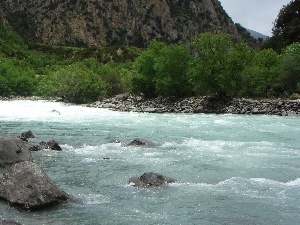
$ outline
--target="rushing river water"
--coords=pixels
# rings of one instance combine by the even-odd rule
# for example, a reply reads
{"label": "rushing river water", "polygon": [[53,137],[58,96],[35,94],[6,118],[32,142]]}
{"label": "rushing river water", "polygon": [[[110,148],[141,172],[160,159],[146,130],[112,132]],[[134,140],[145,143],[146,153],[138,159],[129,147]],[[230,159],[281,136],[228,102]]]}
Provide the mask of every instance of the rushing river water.
{"label": "rushing river water", "polygon": [[[88,225],[109,224],[133,224],[144,225],[151,224],[248,225],[274,225],[278,224],[300,225],[300,118],[296,117],[196,114],[155,114],[116,112],[105,109],[88,108],[56,102],[38,101],[0,101],[0,134],[19,134],[27,130],[32,130],[36,137],[32,141],[48,141],[54,139],[64,148],[61,152],[46,150],[33,153],[34,162],[38,163],[58,186],[76,198],[76,202],[67,203],[51,209],[35,212],[19,211],[10,207],[4,202],[0,202],[0,219],[14,219],[26,225],[84,224]],[[161,188],[139,189],[128,185],[129,178],[151,171],[157,172],[177,180],[174,184]],[[135,147],[126,147],[125,144],[136,138],[141,138],[157,143],[156,147],[151,148]],[[116,139],[123,143],[115,143]]]}

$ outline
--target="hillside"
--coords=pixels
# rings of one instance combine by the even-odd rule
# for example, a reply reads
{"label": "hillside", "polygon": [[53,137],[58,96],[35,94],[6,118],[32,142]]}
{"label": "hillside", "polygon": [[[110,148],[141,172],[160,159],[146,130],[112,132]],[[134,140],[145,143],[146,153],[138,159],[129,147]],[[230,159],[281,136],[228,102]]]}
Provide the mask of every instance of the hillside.
{"label": "hillside", "polygon": [[[34,40],[45,44],[56,45],[95,46],[101,45],[103,46],[116,45],[134,45],[140,47],[146,46],[152,38],[164,41],[168,43],[190,43],[193,37],[200,33],[208,31],[214,32],[223,31],[234,35],[238,35],[238,31],[236,26],[224,10],[218,0],[186,0],[182,1],[174,0],[116,0],[112,1],[106,0],[68,0],[64,1],[54,0],[20,0],[16,1],[10,0],[2,0],[0,6],[5,14],[4,16],[11,26],[26,40]],[[0,10],[0,20],[4,21],[3,17]]]}
{"label": "hillside", "polygon": [[257,39],[261,38],[261,39],[265,40],[269,37],[265,35],[253,30],[249,29],[246,30],[251,34],[251,36]]}

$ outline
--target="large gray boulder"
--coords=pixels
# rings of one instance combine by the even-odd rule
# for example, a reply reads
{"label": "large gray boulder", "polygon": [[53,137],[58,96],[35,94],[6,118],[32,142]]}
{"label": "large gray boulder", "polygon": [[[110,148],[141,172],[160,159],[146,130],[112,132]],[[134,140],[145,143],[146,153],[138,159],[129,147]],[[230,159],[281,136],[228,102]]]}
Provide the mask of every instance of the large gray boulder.
{"label": "large gray boulder", "polygon": [[146,172],[148,173],[145,173],[139,177],[133,177],[129,179],[129,184],[136,187],[158,187],[165,186],[169,183],[171,183],[175,182],[175,180],[171,178],[168,178],[158,173],[150,172]]}
{"label": "large gray boulder", "polygon": [[4,174],[3,178],[0,181],[0,199],[7,201],[10,205],[20,209],[29,210],[38,210],[54,206],[64,202],[71,199],[71,197],[57,186],[37,164],[30,162],[22,162],[13,165],[8,172]]}
{"label": "large gray boulder", "polygon": [[28,161],[32,161],[32,156],[30,151],[29,148],[26,143],[19,138],[15,136],[11,136],[5,135],[4,136],[0,136],[0,167],[4,168],[12,165],[19,162]]}

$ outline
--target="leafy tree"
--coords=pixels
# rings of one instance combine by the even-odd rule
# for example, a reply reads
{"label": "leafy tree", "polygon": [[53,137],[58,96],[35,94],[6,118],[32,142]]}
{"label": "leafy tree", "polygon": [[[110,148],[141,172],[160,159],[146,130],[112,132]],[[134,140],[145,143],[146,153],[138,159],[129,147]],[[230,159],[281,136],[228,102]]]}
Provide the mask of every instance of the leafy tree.
{"label": "leafy tree", "polygon": [[282,73],[280,77],[280,86],[282,90],[288,93],[298,92],[299,94],[300,90],[300,43],[298,42],[292,44],[286,48],[286,49],[282,55],[281,63],[282,69]]}
{"label": "leafy tree", "polygon": [[254,97],[263,97],[273,95],[275,94],[274,91],[277,85],[278,77],[280,73],[280,58],[278,54],[274,50],[270,49],[266,49],[255,53],[253,59],[252,64],[244,70],[243,75],[244,84],[242,85],[242,89],[243,95]]}
{"label": "leafy tree", "polygon": [[163,42],[160,42],[156,40],[152,40],[148,46],[147,50],[141,53],[141,55],[136,59],[135,64],[135,69],[136,73],[133,75],[132,82],[132,89],[131,91],[136,94],[138,94],[142,93],[147,97],[152,97],[156,96],[155,87],[155,83],[154,81],[156,72],[154,68],[155,60],[159,55],[161,49],[166,46]]}
{"label": "leafy tree", "polygon": [[36,79],[34,69],[26,61],[20,60],[13,58],[0,58],[0,78],[1,82],[0,86],[0,95],[21,95],[26,96],[31,95],[34,93],[36,85]]}
{"label": "leafy tree", "polygon": [[189,73],[194,85],[195,94],[207,94],[220,93],[234,95],[238,93],[241,85],[241,74],[248,62],[250,50],[245,44],[239,41],[233,41],[230,35],[221,33],[217,34],[205,33],[194,39],[193,46],[199,54],[199,57],[195,58],[191,64]]}
{"label": "leafy tree", "polygon": [[267,45],[267,47],[271,47],[276,50],[280,52],[281,51],[287,46],[293,43],[294,42],[299,42],[300,40],[300,0],[292,0],[292,1],[281,9],[275,21],[274,26],[272,30],[272,36]]}
{"label": "leafy tree", "polygon": [[137,59],[135,63],[135,73],[132,79],[132,88],[134,93],[143,93],[147,97],[154,97],[159,95],[166,96],[174,96],[181,97],[190,95],[191,91],[191,86],[187,76],[187,74],[189,63],[192,57],[185,46],[173,44],[170,46],[158,41],[154,40],[150,42],[150,43],[146,51],[143,52]]}
{"label": "leafy tree", "polygon": [[183,97],[186,96],[191,95],[192,91],[191,88],[191,84],[187,76],[187,74],[189,63],[192,57],[186,47],[181,45],[171,44],[173,45],[164,46],[159,52],[159,56],[154,59],[155,80],[154,78],[156,92],[158,95]]}
{"label": "leafy tree", "polygon": [[61,66],[51,73],[43,78],[39,84],[39,93],[46,96],[62,96],[66,99],[64,100],[75,103],[84,103],[96,100],[100,96],[105,95],[105,90],[104,83],[101,79],[99,75],[96,74],[91,70],[81,63],[75,63],[68,66]]}

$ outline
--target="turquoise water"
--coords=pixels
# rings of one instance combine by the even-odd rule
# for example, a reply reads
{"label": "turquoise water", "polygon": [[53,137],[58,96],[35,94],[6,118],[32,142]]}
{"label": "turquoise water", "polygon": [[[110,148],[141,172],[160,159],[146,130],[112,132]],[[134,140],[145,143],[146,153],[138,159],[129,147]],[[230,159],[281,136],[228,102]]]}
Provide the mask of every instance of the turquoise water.
{"label": "turquoise water", "polygon": [[[62,152],[46,150],[33,153],[33,158],[62,189],[75,197],[77,201],[64,204],[51,209],[37,212],[25,212],[10,208],[5,202],[0,202],[0,219],[14,219],[26,225],[51,224],[162,224],[203,224],[216,225],[275,224],[298,225],[300,220],[300,117],[187,114],[155,114],[116,112],[105,109],[88,108],[55,102],[39,101],[0,101],[0,130],[2,134],[18,134],[27,130],[32,130],[36,137],[31,141],[55,140],[64,148]],[[129,178],[150,171],[157,172],[178,180],[175,184],[162,188],[138,189],[127,184]],[[157,147],[149,148],[124,146],[135,138],[142,138],[156,143]],[[61,113],[52,112],[53,108]],[[114,143],[115,139],[122,143]]]}

